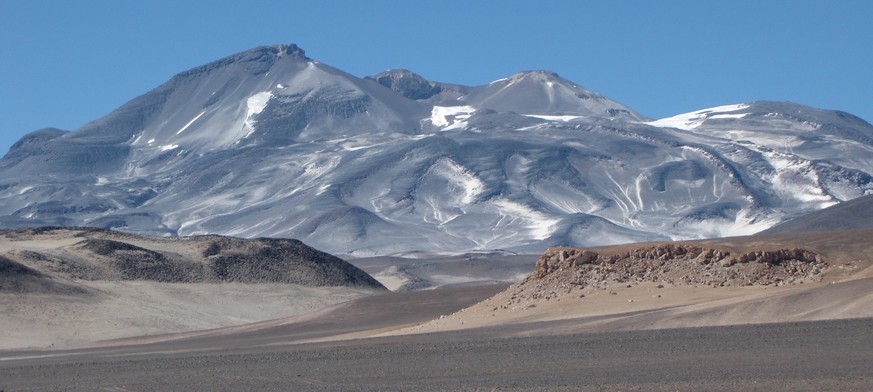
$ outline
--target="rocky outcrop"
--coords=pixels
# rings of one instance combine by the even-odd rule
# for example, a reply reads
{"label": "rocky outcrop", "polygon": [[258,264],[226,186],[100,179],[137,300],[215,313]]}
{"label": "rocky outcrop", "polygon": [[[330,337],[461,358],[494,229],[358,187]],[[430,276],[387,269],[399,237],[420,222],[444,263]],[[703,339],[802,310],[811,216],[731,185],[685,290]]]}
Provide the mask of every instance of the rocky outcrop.
{"label": "rocky outcrop", "polygon": [[441,88],[432,82],[427,80],[421,76],[410,71],[402,70],[389,70],[366,78],[374,81],[409,99],[416,100],[420,100],[427,99],[441,92]]}
{"label": "rocky outcrop", "polygon": [[806,249],[792,248],[739,252],[723,249],[680,244],[664,244],[643,247],[623,252],[604,254],[587,249],[567,248],[552,248],[541,256],[530,279],[539,280],[559,277],[570,284],[580,286],[607,286],[612,283],[645,282],[660,282],[672,284],[723,286],[774,285],[818,281],[827,265],[818,253]]}
{"label": "rocky outcrop", "polygon": [[740,250],[724,247],[710,247],[687,243],[641,244],[637,249],[625,246],[598,249],[566,248],[550,248],[538,259],[535,270],[530,276],[513,286],[508,302],[501,308],[534,307],[538,301],[569,297],[580,298],[591,292],[605,290],[614,295],[618,289],[648,284],[658,288],[669,286],[715,287],[774,286],[819,282],[828,265],[817,252],[800,248],[748,248]]}

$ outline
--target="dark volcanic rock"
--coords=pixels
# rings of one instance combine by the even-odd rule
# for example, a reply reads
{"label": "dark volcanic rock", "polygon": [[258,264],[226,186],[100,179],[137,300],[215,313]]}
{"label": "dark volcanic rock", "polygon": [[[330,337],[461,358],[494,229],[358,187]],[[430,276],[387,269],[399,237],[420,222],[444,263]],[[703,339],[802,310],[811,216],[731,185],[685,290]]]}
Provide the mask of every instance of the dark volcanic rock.
{"label": "dark volcanic rock", "polygon": [[323,286],[350,286],[383,287],[375,279],[356,267],[336,257],[309,247],[297,240],[264,238],[248,240],[226,237],[209,236],[210,242],[202,254],[209,259],[208,267],[218,280],[226,281],[290,283]]}
{"label": "dark volcanic rock", "polygon": [[410,71],[409,70],[389,70],[366,78],[375,81],[383,86],[387,87],[405,97],[415,100],[427,99],[441,92],[441,87]]}
{"label": "dark volcanic rock", "polygon": [[119,272],[123,280],[147,280],[163,282],[189,282],[202,280],[202,267],[195,263],[187,263],[169,258],[165,254],[120,241],[101,239],[86,239],[82,245],[82,247],[102,256],[107,256],[111,258],[111,266]]}
{"label": "dark volcanic rock", "polygon": [[25,276],[43,276],[41,273],[21,264],[7,258],[0,256],[0,276],[6,277]]}
{"label": "dark volcanic rock", "polygon": [[[381,284],[363,271],[341,259],[307,246],[298,240],[261,238],[257,239],[246,239],[218,236],[202,236],[179,238],[152,238],[95,229],[86,229],[76,235],[85,238],[72,248],[87,251],[86,262],[80,257],[51,257],[33,252],[19,252],[22,256],[42,265],[48,270],[65,273],[74,277],[91,280],[115,279],[128,280],[141,280],[178,283],[211,282],[280,283],[312,286],[343,286],[384,288]],[[53,229],[25,230],[30,233],[42,232],[51,234]],[[196,256],[192,257],[190,250],[195,250]]]}
{"label": "dark volcanic rock", "polygon": [[73,285],[59,282],[44,274],[20,263],[0,255],[0,293],[46,293],[65,294],[84,293],[88,290]]}

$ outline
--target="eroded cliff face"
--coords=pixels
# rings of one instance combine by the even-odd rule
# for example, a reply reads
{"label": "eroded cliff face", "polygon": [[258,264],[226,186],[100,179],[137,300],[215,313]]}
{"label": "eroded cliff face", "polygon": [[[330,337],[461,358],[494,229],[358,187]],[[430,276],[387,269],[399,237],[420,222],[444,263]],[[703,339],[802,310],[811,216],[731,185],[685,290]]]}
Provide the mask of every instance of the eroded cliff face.
{"label": "eroded cliff face", "polygon": [[720,247],[710,247],[679,243],[641,245],[637,248],[629,247],[601,250],[577,248],[551,248],[540,257],[532,275],[512,287],[509,301],[501,308],[512,308],[525,305],[534,307],[537,301],[566,298],[583,298],[588,293],[605,290],[615,295],[617,289],[648,285],[659,288],[669,286],[720,287],[767,286],[774,287],[819,282],[829,265],[821,255],[811,250],[799,248],[769,248],[736,250]]}
{"label": "eroded cliff face", "polygon": [[679,244],[663,244],[646,246],[631,250],[607,255],[586,249],[572,248],[553,248],[544,253],[538,261],[534,272],[528,280],[561,280],[571,285],[605,287],[611,284],[637,282],[659,282],[670,284],[721,286],[781,285],[791,283],[815,282],[820,280],[822,272],[827,268],[827,264],[820,255],[812,251],[798,248],[736,252],[730,250]]}

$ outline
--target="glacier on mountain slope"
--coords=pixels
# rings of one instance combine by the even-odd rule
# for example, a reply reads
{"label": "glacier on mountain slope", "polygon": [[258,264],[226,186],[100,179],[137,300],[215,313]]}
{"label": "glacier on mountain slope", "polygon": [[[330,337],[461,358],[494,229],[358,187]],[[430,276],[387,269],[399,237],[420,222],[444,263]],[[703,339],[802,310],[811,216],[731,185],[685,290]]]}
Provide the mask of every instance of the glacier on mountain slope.
{"label": "glacier on mountain slope", "polygon": [[249,237],[293,237],[326,251],[364,256],[418,251],[451,253],[495,249],[531,253],[554,245],[588,246],[654,240],[751,234],[798,215],[873,192],[873,126],[849,114],[778,102],[757,102],[706,109],[655,121],[547,71],[522,72],[483,86],[463,86],[429,81],[407,70],[392,70],[362,80],[307,57],[294,45],[257,48],[181,73],[163,85],[74,132],[42,130],[22,138],[0,162],[0,224],[7,227],[47,225],[89,225],[150,234],[183,235],[215,233]]}

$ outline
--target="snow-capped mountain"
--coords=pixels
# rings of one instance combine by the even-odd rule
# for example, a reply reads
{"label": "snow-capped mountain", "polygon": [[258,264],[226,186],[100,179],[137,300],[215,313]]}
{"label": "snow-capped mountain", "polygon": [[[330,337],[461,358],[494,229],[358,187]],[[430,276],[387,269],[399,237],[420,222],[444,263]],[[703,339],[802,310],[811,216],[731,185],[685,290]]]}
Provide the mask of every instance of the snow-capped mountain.
{"label": "snow-capped mountain", "polygon": [[49,128],[24,136],[0,162],[0,226],[85,225],[151,234],[183,235],[213,233],[249,237],[292,237],[326,251],[364,256],[410,251],[445,252],[500,249],[534,253],[554,245],[586,246],[659,239],[709,237],[753,233],[792,217],[873,192],[873,126],[849,114],[778,102],[759,102],[708,109],[654,121],[612,100],[546,71],[523,72],[479,87],[433,82],[407,70],[393,70],[361,79],[309,58],[295,44],[255,48],[179,74],[164,84],[71,133]]}

